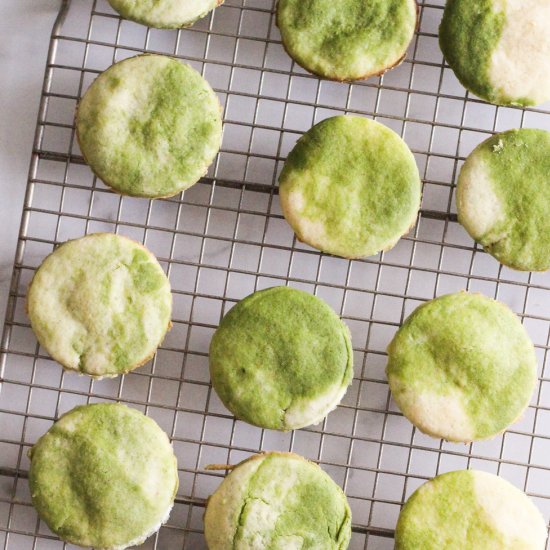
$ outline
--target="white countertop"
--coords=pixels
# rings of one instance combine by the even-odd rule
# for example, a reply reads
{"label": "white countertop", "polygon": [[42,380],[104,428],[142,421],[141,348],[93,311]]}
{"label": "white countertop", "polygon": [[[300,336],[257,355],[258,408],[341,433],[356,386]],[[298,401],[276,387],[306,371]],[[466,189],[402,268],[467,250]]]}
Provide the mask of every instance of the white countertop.
{"label": "white countertop", "polygon": [[61,0],[0,0],[0,198],[0,326],[3,322],[25,190],[39,102],[51,28]]}

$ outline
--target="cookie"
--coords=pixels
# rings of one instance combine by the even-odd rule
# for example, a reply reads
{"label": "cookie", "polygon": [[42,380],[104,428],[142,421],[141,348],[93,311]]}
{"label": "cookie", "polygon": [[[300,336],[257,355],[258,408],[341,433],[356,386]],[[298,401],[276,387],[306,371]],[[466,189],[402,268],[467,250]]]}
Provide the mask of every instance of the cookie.
{"label": "cookie", "polygon": [[139,197],[157,198],[172,196],[193,185],[205,174],[220,148],[222,131],[221,108],[214,91],[202,76],[191,67],[173,58],[160,55],[140,55],[117,63],[98,76],[87,91],[79,104],[76,120],[77,137],[83,156],[95,174],[107,185],[121,194]]}
{"label": "cookie", "polygon": [[478,294],[461,292],[437,298],[417,308],[398,331],[388,348],[387,376],[393,397],[402,412],[415,426],[428,435],[456,442],[469,442],[493,437],[518,420],[528,405],[537,379],[537,361],[533,345],[518,317],[504,304]]}
{"label": "cookie", "polygon": [[199,19],[203,18],[212,10],[223,3],[224,0],[108,0],[109,4],[124,18],[133,21],[155,28],[180,28],[189,26]]}
{"label": "cookie", "polygon": [[548,28],[550,21],[550,4],[545,0],[448,0],[446,5],[439,32],[440,45],[446,60],[461,83],[473,94],[493,104],[526,106],[542,104],[550,99],[550,34]]}
{"label": "cookie", "polygon": [[279,0],[277,10],[277,22],[285,49],[296,62],[310,72],[327,79],[342,81],[353,81],[381,74],[402,62],[416,29],[418,10],[415,0],[342,0],[338,2],[331,0]]}
{"label": "cookie", "polygon": [[177,463],[169,439],[155,422],[138,411],[120,404],[102,404],[78,406],[64,415],[38,441],[29,452],[30,461],[29,484],[33,504],[42,520],[63,540],[73,544],[107,550],[119,550],[140,544],[166,522],[172,508],[178,485]]}
{"label": "cookie", "polygon": [[500,262],[514,269],[528,271],[544,271],[550,269],[550,133],[544,130],[523,129],[508,131],[491,137],[476,148],[467,159],[460,173],[457,190],[457,200],[458,218],[469,234]]}
{"label": "cookie", "polygon": [[213,386],[225,406],[238,418],[259,427],[281,430],[290,430],[321,422],[340,402],[352,380],[353,374],[353,359],[350,334],[348,328],[324,301],[306,292],[286,287],[275,287],[254,293],[238,303],[224,317],[212,340],[210,347],[210,372]]}
{"label": "cookie", "polygon": [[421,196],[421,182],[414,156],[401,138],[389,128],[366,118],[351,116],[337,116],[321,121],[300,138],[285,162],[279,181],[279,193],[283,213],[299,240],[321,251],[347,258],[358,258],[375,255],[381,251],[390,249],[414,225],[419,211]]}
{"label": "cookie", "polygon": [[141,366],[153,356],[170,326],[172,300],[169,281],[155,257],[141,245],[127,238],[107,233],[97,233],[64,243],[45,259],[34,276],[27,295],[27,309],[32,327],[40,343],[54,359],[67,369],[98,378],[117,376]]}
{"label": "cookie", "polygon": [[256,549],[311,549],[346,550],[351,537],[351,512],[345,496],[339,486],[318,466],[295,454],[271,452],[254,456],[235,466],[208,501],[204,519],[205,535],[209,550]]}
{"label": "cookie", "polygon": [[465,470],[443,474],[421,486],[409,499],[401,511],[396,529],[395,550],[491,550],[544,550],[547,536],[545,521],[534,504],[524,493],[508,482],[492,474],[473,470]]}

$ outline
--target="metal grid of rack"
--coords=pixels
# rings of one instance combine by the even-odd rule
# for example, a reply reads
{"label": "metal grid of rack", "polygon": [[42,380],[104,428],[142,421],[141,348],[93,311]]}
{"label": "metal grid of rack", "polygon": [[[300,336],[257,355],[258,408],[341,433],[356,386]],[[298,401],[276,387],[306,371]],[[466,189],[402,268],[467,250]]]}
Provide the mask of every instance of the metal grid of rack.
{"label": "metal grid of rack", "polygon": [[[170,434],[179,461],[180,489],[169,522],[143,548],[205,548],[201,525],[205,502],[224,474],[203,469],[209,463],[235,463],[260,450],[291,450],[318,462],[345,489],[353,512],[354,532],[350,548],[392,549],[393,530],[401,504],[422,482],[444,471],[472,467],[498,473],[531,495],[548,522],[550,515],[550,374],[546,370],[550,322],[550,274],[517,273],[501,266],[473,243],[456,221],[453,183],[466,154],[491,133],[523,125],[550,129],[550,110],[493,107],[467,95],[443,61],[436,39],[444,0],[421,1],[420,26],[405,63],[382,77],[351,85],[324,81],[305,73],[284,53],[274,21],[275,0],[230,0],[192,28],[177,31],[155,30],[119,19],[104,0],[64,0],[52,34],[1,351],[0,380],[0,545],[9,550],[67,548],[39,521],[29,501],[27,450],[60,414],[81,403],[117,400],[148,413]],[[519,314],[536,345],[540,380],[526,415],[505,434],[487,442],[459,446],[423,436],[402,417],[391,400],[384,373],[386,346],[404,318],[421,302],[460,289],[479,291],[508,303]],[[155,201],[119,197],[94,177],[83,161],[75,139],[73,119],[76,103],[96,75],[116,61],[145,51],[175,55],[198,69],[214,87],[224,107],[224,138],[221,152],[205,179],[178,197]],[[144,367],[119,379],[96,381],[65,372],[37,345],[24,310],[26,288],[38,264],[58,243],[96,231],[113,231],[141,241],[156,254],[171,279],[174,299],[174,326],[154,359]],[[239,299],[258,289],[276,285],[289,285],[318,294],[340,313],[352,331],[355,361],[355,380],[340,406],[321,425],[289,433],[265,431],[234,420],[209,386],[207,355],[209,341],[223,314]],[[351,261],[324,255],[296,241],[280,212],[276,180],[286,155],[300,135],[320,119],[345,112],[376,118],[402,135],[415,154],[425,184],[422,210],[416,227],[393,250],[365,260]]]}

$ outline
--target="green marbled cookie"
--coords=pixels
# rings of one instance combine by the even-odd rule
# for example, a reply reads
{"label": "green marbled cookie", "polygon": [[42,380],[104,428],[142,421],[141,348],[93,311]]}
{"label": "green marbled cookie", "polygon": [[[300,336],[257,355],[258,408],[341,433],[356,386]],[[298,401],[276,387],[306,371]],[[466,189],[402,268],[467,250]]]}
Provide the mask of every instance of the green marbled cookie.
{"label": "green marbled cookie", "polygon": [[458,181],[457,196],[458,218],[469,234],[500,262],[514,269],[529,271],[544,271],[550,269],[550,133],[542,130],[522,129],[508,131],[491,137],[476,148],[463,165]]}
{"label": "green marbled cookie", "polygon": [[151,27],[160,28],[179,28],[189,26],[199,19],[205,16],[212,10],[223,3],[224,0],[107,0],[110,4],[122,17]]}
{"label": "green marbled cookie", "polygon": [[545,522],[540,512],[527,495],[508,482],[492,474],[473,470],[465,470],[443,474],[424,484],[411,496],[401,511],[396,529],[395,550],[544,550],[547,534]]}
{"label": "green marbled cookie", "polygon": [[425,434],[457,442],[466,442],[490,438],[500,433],[519,418],[527,407],[537,379],[537,362],[533,345],[518,317],[504,304],[478,294],[461,292],[437,298],[419,307],[409,316],[388,347],[387,374],[393,397],[404,415]]}
{"label": "green marbled cookie", "polygon": [[392,130],[370,119],[352,116],[337,116],[320,122],[301,137],[289,155],[279,178],[281,206],[285,217],[295,232],[298,239],[324,252],[348,258],[357,258],[370,256],[391,248],[415,224],[421,200],[421,182],[413,154],[402,139]]}
{"label": "green marbled cookie", "polygon": [[351,536],[351,512],[344,493],[320,467],[295,454],[272,452],[253,456],[236,466],[208,500],[204,521],[205,525],[205,535],[209,550],[265,550],[346,550]]}
{"label": "green marbled cookie", "polygon": [[550,23],[550,3],[546,0],[448,0],[445,9],[439,33],[440,46],[447,61],[462,84],[470,91],[488,102],[499,105],[537,105],[550,100],[550,34],[548,30]]}
{"label": "green marbled cookie", "polygon": [[140,244],[124,237],[108,233],[98,233],[64,243],[45,259],[35,274],[28,292],[27,308],[32,327],[40,343],[54,359],[67,369],[99,378],[117,376],[139,367],[153,356],[170,326],[172,300],[169,281],[155,257]]}
{"label": "green marbled cookie", "polygon": [[169,439],[155,422],[138,411],[119,404],[96,404],[77,407],[62,416],[32,448],[29,453],[31,461],[29,480],[32,502],[42,520],[63,540],[73,544],[105,550],[119,550],[139,544],[156,531],[167,519],[172,508],[178,485],[177,463]]}
{"label": "green marbled cookie", "polygon": [[220,148],[222,131],[220,104],[213,90],[197,71],[173,58],[160,55],[140,55],[117,63],[98,76],[79,103],[76,120],[77,137],[83,156],[94,172],[107,185],[123,195],[156,198],[172,196],[196,183],[206,172]]}
{"label": "green marbled cookie", "polygon": [[210,344],[210,372],[213,386],[225,406],[237,417],[254,425],[271,429],[290,430],[321,422],[328,413],[338,405],[353,377],[353,359],[350,334],[348,328],[324,301],[306,292],[286,287],[275,287],[254,293],[238,303],[225,315]]}
{"label": "green marbled cookie", "polygon": [[309,71],[322,77],[339,81],[353,81],[380,74],[397,65],[403,60],[416,28],[418,8],[414,0],[319,0],[278,0],[277,22],[285,49],[296,62]]}

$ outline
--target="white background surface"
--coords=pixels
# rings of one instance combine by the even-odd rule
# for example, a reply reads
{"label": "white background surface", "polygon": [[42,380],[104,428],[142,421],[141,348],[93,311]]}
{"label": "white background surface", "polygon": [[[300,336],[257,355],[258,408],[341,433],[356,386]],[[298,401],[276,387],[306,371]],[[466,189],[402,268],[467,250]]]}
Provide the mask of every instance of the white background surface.
{"label": "white background surface", "polygon": [[3,321],[24,196],[45,64],[51,29],[61,0],[0,0],[0,313],[1,325]]}

